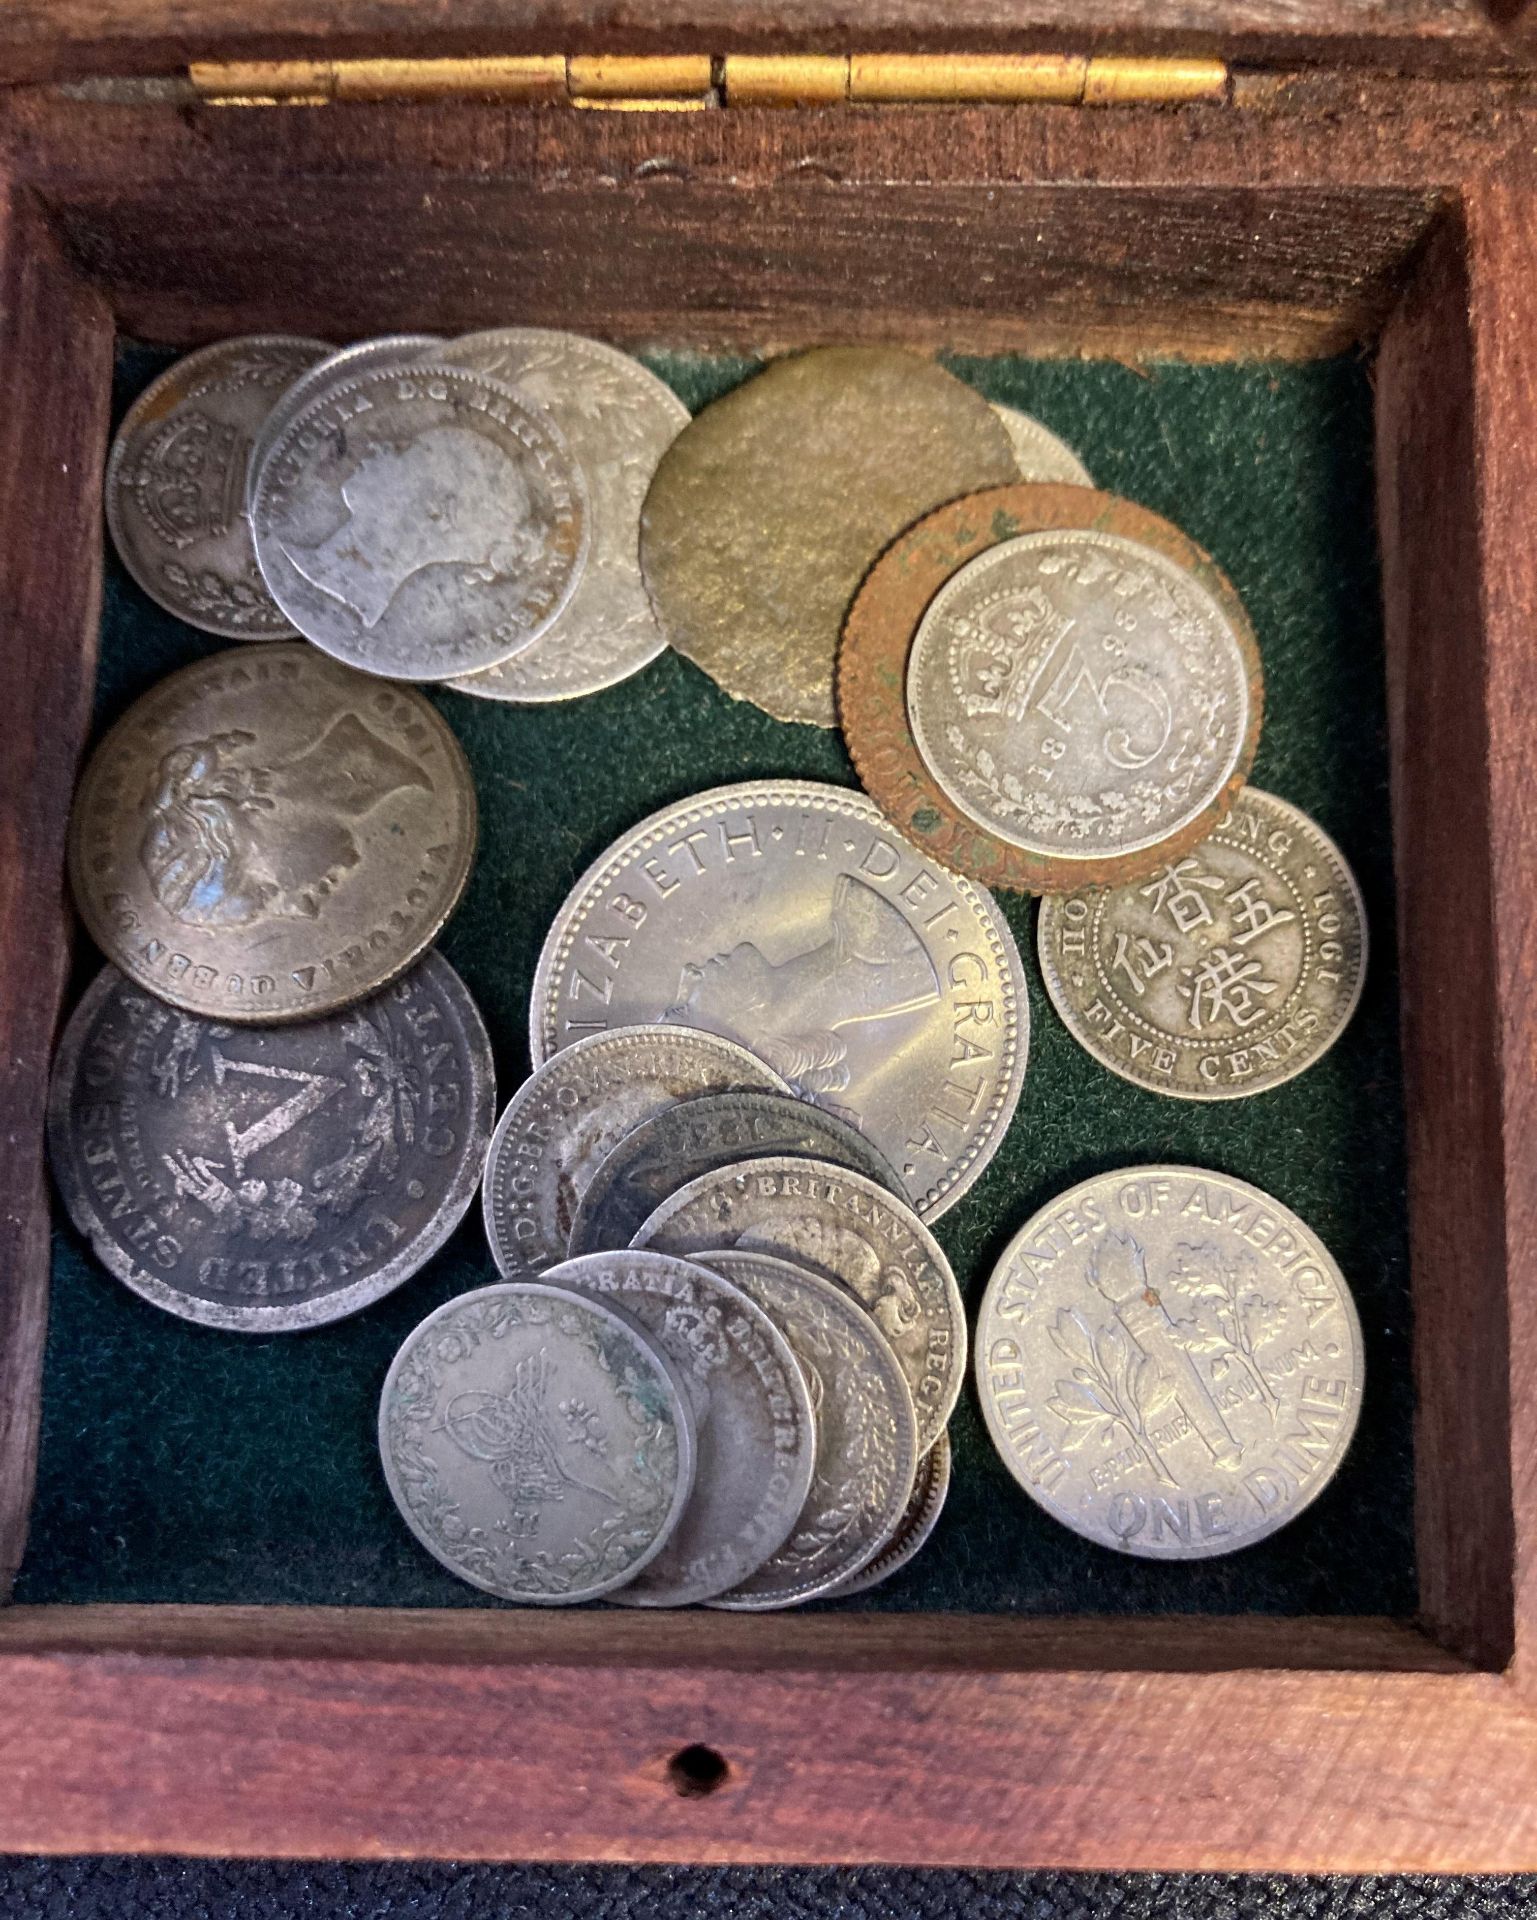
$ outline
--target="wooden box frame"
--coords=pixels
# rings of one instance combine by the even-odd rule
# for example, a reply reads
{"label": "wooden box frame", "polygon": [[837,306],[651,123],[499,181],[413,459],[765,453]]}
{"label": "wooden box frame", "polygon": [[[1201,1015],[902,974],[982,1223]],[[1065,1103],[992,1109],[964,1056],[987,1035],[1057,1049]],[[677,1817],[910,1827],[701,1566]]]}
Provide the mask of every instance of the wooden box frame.
{"label": "wooden box frame", "polygon": [[20,1560],[34,1466],[48,1262],[42,1107],[71,931],[61,878],[64,819],[91,706],[102,542],[99,497],[115,331],[180,342],[269,327],[347,335],[509,319],[728,345],[881,338],[971,348],[1231,356],[1319,352],[1374,338],[1380,526],[1389,671],[1411,1179],[1417,1426],[1418,1619],[643,1616],[171,1607],[0,1610],[0,1849],[1168,1868],[1483,1870],[1537,1866],[1537,1176],[1527,1138],[1537,1110],[1537,667],[1531,621],[1537,608],[1537,119],[1519,79],[1358,75],[1238,84],[1227,102],[1172,110],[1041,107],[609,114],[463,103],[248,110],[92,101],[22,84],[0,99],[0,1491],[0,1578]]}

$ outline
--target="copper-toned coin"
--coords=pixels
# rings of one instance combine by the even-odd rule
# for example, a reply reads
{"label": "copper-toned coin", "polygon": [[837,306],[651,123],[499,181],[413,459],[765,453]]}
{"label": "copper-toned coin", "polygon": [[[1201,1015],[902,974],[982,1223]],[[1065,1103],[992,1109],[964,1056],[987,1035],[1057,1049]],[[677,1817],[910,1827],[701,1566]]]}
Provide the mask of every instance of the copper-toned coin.
{"label": "copper-toned coin", "polygon": [[401,973],[430,944],[459,900],[476,843],[475,793],[464,753],[444,722],[420,694],[350,671],[305,644],[218,653],[163,679],[128,710],[92,753],[78,788],[69,833],[69,874],[80,913],[102,952],[138,985],[183,1010],[233,1022],[269,1022],[313,1017],[362,999]]}
{"label": "copper-toned coin", "polygon": [[[953,502],[911,529],[873,568],[848,616],[839,667],[839,704],[845,736],[861,780],[889,818],[932,857],[991,885],[1049,893],[1122,883],[1177,858],[1211,831],[1246,778],[1258,740],[1262,703],[1260,656],[1238,594],[1210,557],[1167,521],[1127,501],[1083,487],[1020,485]],[[928,682],[914,696],[908,678],[921,629],[933,657],[919,664],[945,685],[925,706]],[[919,750],[915,714],[934,761]]]}
{"label": "copper-toned coin", "polygon": [[1015,479],[1018,470],[1008,433],[985,400],[935,363],[887,348],[830,348],[785,359],[705,409],[675,440],[659,464],[642,516],[641,562],[652,600],[673,647],[714,677],[725,690],[784,720],[834,727],[833,672],[841,624],[859,582],[882,549],[917,518],[948,499]]}

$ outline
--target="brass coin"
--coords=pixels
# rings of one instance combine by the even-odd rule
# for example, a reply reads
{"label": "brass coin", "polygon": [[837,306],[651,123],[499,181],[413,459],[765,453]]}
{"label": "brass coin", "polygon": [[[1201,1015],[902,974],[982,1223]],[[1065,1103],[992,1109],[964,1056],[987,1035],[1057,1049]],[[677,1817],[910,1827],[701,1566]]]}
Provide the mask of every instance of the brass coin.
{"label": "brass coin", "polygon": [[851,599],[874,559],[904,528],[945,500],[1015,479],[1019,472],[1007,431],[984,399],[938,365],[910,354],[886,348],[829,348],[782,360],[706,409],[680,433],[660,462],[642,516],[641,561],[648,588],[669,642],[735,697],[748,699],[778,719],[834,727],[833,675],[839,632]]}
{"label": "brass coin", "polygon": [[[1235,589],[1208,555],[1171,523],[1123,499],[1079,486],[1022,484],[952,502],[910,529],[873,567],[850,610],[839,657],[839,708],[845,739],[860,779],[887,817],[929,856],[990,886],[1045,893],[1115,885],[1140,878],[1198,844],[1224,816],[1248,773],[1258,741],[1262,708],[1262,671],[1257,645]],[[922,758],[910,721],[907,678],[914,640],[935,599],[969,562],[1023,536],[1058,531],[1151,551],[1154,571],[1182,568],[1222,622],[1224,643],[1232,655],[1242,714],[1207,786],[1186,808],[1178,827],[1156,842],[1117,847],[1112,838],[1099,853],[1080,855],[1007,840],[959,806]]]}
{"label": "brass coin", "polygon": [[418,693],[347,669],[306,644],[224,652],[169,675],[135,703],[94,749],[77,791],[69,832],[69,874],[80,914],[102,952],[143,989],[186,1011],[242,1024],[311,1018],[362,999],[400,974],[429,946],[457,903],[468,876],[477,830],[474,788],[461,747],[436,711]]}

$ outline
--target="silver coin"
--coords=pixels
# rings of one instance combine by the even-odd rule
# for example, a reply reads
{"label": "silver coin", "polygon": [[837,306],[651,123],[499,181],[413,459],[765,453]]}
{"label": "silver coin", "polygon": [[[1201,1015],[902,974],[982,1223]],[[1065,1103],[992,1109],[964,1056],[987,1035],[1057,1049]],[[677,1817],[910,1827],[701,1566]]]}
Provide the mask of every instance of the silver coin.
{"label": "silver coin", "polygon": [[816,1417],[815,1470],[804,1506],[787,1541],[749,1580],[711,1604],[728,1609],[750,1611],[781,1608],[827,1594],[877,1556],[900,1524],[912,1489],[918,1458],[916,1420],[904,1373],[888,1343],[862,1308],[838,1286],[798,1266],[763,1253],[738,1248],[709,1250],[702,1260],[756,1302],[782,1330],[808,1384]]}
{"label": "silver coin", "polygon": [[1008,1245],[984,1293],[977,1329],[977,1380],[988,1432],[1015,1480],[1055,1519],[1101,1545],[1152,1559],[1199,1559],[1224,1554],[1263,1539],[1297,1516],[1322,1491],[1339,1465],[1356,1427],[1363,1382],[1362,1336],[1351,1294],[1334,1260],[1305,1223],[1273,1198],[1242,1181],[1188,1166],[1144,1166],[1104,1174],[1069,1189],[1035,1215]]}
{"label": "silver coin", "polygon": [[1007,433],[1022,479],[1032,483],[1072,484],[1093,487],[1095,482],[1075,452],[1063,441],[1032,416],[1003,403],[991,403],[993,412],[1001,421]]}
{"label": "silver coin", "polygon": [[1141,541],[1097,529],[1058,528],[1016,536],[975,555],[942,586],[923,615],[908,659],[907,708],[916,747],[937,784],[956,806],[997,838],[1040,856],[1101,858],[1155,847],[1201,816],[1241,766],[1253,711],[1249,655],[1230,614],[1195,574]]}
{"label": "silver coin", "polygon": [[947,1434],[942,1434],[920,1461],[913,1492],[891,1541],[867,1565],[825,1592],[822,1598],[839,1599],[862,1593],[882,1583],[911,1563],[933,1535],[948,1495],[952,1471],[951,1449]]}
{"label": "silver coin", "polygon": [[289,638],[294,630],[273,601],[257,567],[244,503],[248,464],[262,424],[282,395],[309,365],[331,352],[325,342],[285,336],[249,336],[219,342],[179,360],[138,396],[115,437],[106,469],[106,519],[118,554],[134,579],[161,606],[201,630],[235,640]]}
{"label": "silver coin", "polygon": [[690,1256],[707,1247],[744,1247],[779,1255],[844,1285],[871,1314],[900,1360],[916,1409],[920,1450],[933,1445],[954,1407],[965,1373],[967,1345],[966,1315],[952,1270],[932,1235],[906,1204],[863,1174],[801,1158],[773,1157],[741,1162],[700,1176],[666,1199],[641,1227],[634,1244]]}
{"label": "silver coin", "polygon": [[694,1479],[694,1431],[686,1390],[670,1360],[627,1314],[562,1288],[524,1281],[494,1285],[451,1300],[423,1321],[404,1342],[387,1375],[380,1402],[379,1437],[384,1474],[397,1506],[418,1541],[444,1565],[472,1585],[506,1599],[535,1604],[570,1604],[602,1597],[634,1579],[664,1548],[687,1505]]}
{"label": "silver coin", "polygon": [[48,1120],[51,1165],[68,1213],[108,1269],[141,1296],[184,1319],[228,1330],[267,1333],[307,1329],[355,1312],[411,1278],[448,1238],[473,1199],[496,1101],[490,1047],[479,1013],[455,971],[431,951],[391,986],[342,1014],[278,1028],[237,1027],[180,1012],[150,997],[110,966],[97,975],[66,1027],[54,1065]]}
{"label": "silver coin", "polygon": [[1269,1090],[1301,1073],[1333,1045],[1357,1007],[1365,971],[1367,941],[1364,908],[1356,883],[1337,847],[1309,817],[1283,800],[1247,785],[1225,821],[1189,854],[1166,864],[1139,883],[1044,899],[1037,932],[1040,961],[1050,997],[1075,1038],[1103,1065],[1138,1085],[1184,1099],[1221,1100]]}
{"label": "silver coin", "polygon": [[612,1149],[643,1122],[677,1102],[729,1088],[755,1088],[784,1094],[784,1081],[746,1048],[712,1034],[682,1026],[638,1026],[592,1035],[546,1062],[517,1090],[497,1124],[487,1158],[481,1198],[487,1238],[499,1271],[508,1276],[533,1274],[568,1256],[573,1223],[587,1186]]}
{"label": "silver coin", "polygon": [[783,1543],[796,1523],[810,1489],[815,1453],[815,1423],[810,1392],[785,1337],[749,1296],[709,1269],[661,1253],[625,1251],[585,1256],[548,1270],[547,1281],[623,1308],[668,1356],[688,1395],[696,1432],[697,1462],[693,1493],[668,1541],[642,1574],[615,1597],[624,1604],[679,1607],[711,1598],[749,1578]]}
{"label": "silver coin", "polygon": [[[808,1157],[861,1171],[896,1194],[902,1191],[896,1175],[875,1147],[848,1122],[792,1095],[759,1091],[734,1091],[703,1095],[663,1110],[626,1135],[607,1155],[587,1184],[570,1229],[571,1254],[626,1247],[664,1198],[702,1173],[746,1159],[777,1155]],[[567,1057],[558,1054],[550,1067]]]}
{"label": "silver coin", "polygon": [[937,1216],[971,1186],[995,1151],[1019,1100],[1028,1046],[1028,1002],[1018,953],[997,905],[983,888],[924,859],[861,793],[815,783],[773,780],[714,789],[646,818],[593,863],[561,907],[541,953],[531,998],[531,1052],[538,1062],[589,1033],[639,1021],[677,1020],[726,1034],[759,1052],[792,1086],[858,1126],[896,1169],[911,1202],[925,1217]]}
{"label": "silver coin", "polygon": [[503,328],[465,336],[446,345],[438,357],[446,364],[469,366],[500,380],[528,404],[554,417],[586,480],[592,527],[587,563],[567,607],[538,640],[504,663],[450,683],[458,692],[519,703],[541,703],[578,697],[614,686],[654,660],[666,644],[644,586],[639,564],[640,510],[658,462],[691,414],[667,386],[627,353],[575,334],[536,328]]}
{"label": "silver coin", "polygon": [[287,423],[264,460],[250,513],[258,563],[274,599],[307,639],[348,664],[398,680],[435,680],[497,664],[546,631],[568,602],[585,563],[589,520],[583,476],[557,428],[499,382],[467,369],[422,362],[403,367],[375,367],[324,386]]}
{"label": "silver coin", "polygon": [[319,393],[347,377],[370,368],[409,365],[434,351],[441,343],[438,336],[423,334],[400,334],[369,339],[328,354],[295,381],[267,417],[258,433],[247,468],[246,494],[248,507],[254,502],[266,458],[291,419]]}

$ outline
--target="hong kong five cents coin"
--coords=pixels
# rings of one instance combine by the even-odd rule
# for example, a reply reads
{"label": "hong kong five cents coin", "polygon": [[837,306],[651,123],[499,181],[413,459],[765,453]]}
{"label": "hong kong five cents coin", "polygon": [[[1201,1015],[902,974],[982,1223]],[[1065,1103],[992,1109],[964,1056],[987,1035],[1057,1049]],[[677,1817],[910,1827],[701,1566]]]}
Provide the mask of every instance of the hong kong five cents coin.
{"label": "hong kong five cents coin", "polygon": [[906,1378],[888,1343],[858,1303],[831,1281],[771,1255],[739,1248],[709,1250],[702,1260],[756,1302],[783,1331],[809,1388],[816,1419],[815,1469],[803,1508],[787,1541],[748,1580],[712,1604],[738,1611],[780,1608],[826,1594],[878,1554],[901,1524],[917,1461],[917,1428]]}
{"label": "hong kong five cents coin", "polygon": [[651,1117],[677,1103],[728,1088],[756,1088],[785,1095],[785,1082],[747,1049],[714,1034],[679,1025],[643,1025],[590,1035],[546,1061],[516,1092],[496,1126],[487,1159],[482,1201],[487,1237],[499,1270],[506,1275],[535,1273],[579,1250],[570,1244],[580,1201],[610,1150]]}
{"label": "hong kong five cents coin", "polygon": [[672,1362],[627,1314],[563,1288],[525,1281],[495,1285],[452,1299],[423,1321],[406,1340],[388,1372],[381,1399],[378,1434],[385,1477],[406,1523],[428,1552],[469,1583],[510,1601],[566,1605],[604,1596],[637,1576],[661,1552],[685,1509],[694,1480],[694,1430],[686,1390]]}
{"label": "hong kong five cents coin", "polygon": [[666,643],[642,581],[639,560],[640,510],[659,460],[691,415],[670,389],[627,353],[575,334],[535,328],[506,328],[464,336],[446,345],[438,357],[446,364],[470,366],[503,382],[528,404],[556,420],[586,480],[591,522],[588,558],[579,582],[564,610],[537,641],[499,665],[451,683],[461,692],[523,704],[575,698],[613,686],[655,659]]}
{"label": "hong kong five cents coin", "polygon": [[432,951],[391,986],[351,1010],[295,1026],[251,1029],[190,1016],[151,998],[109,966],[98,975],[68,1024],[55,1062],[48,1137],[54,1174],[71,1217],[109,1270],[142,1296],[180,1317],[224,1329],[266,1333],[306,1329],[354,1313],[411,1277],[447,1239],[473,1199],[495,1106],[490,1046],[478,1012],[450,964]]}
{"label": "hong kong five cents coin", "polygon": [[967,1190],[990,1158],[1017,1105],[1028,1048],[1028,1001],[1013,940],[991,896],[915,851],[861,794],[811,782],[773,781],[718,788],[651,816],[614,844],[582,877],[557,915],[539,961],[531,1001],[531,1051],[537,1062],[590,1032],[642,1021],[675,1020],[721,1032],[758,1052],[795,1087],[856,1124],[894,1167],[918,1212],[932,1218]]}
{"label": "hong kong five cents coin", "polygon": [[1364,910],[1355,881],[1336,846],[1311,819],[1290,804],[1251,786],[1240,792],[1226,821],[1191,852],[1120,888],[1052,897],[1042,905],[1037,943],[1050,996],[1072,1033],[1094,1057],[1129,1081],[1178,1098],[1216,1100],[1262,1092],[1296,1076],[1330,1048],[1352,1016],[1362,988],[1367,942]]}
{"label": "hong kong five cents coin", "polygon": [[934,1444],[953,1410],[965,1372],[967,1341],[965,1313],[955,1278],[941,1247],[911,1209],[875,1182],[858,1173],[806,1159],[775,1157],[746,1161],[699,1176],[665,1200],[639,1230],[635,1244],[690,1256],[710,1247],[743,1247],[781,1256],[843,1285],[865,1306],[896,1353],[915,1403],[920,1451]]}
{"label": "hong kong five cents coin", "polygon": [[1222,816],[1247,774],[1258,739],[1262,699],[1259,655],[1238,596],[1210,559],[1171,524],[1131,504],[1083,487],[1020,486],[953,503],[914,528],[874,567],[849,615],[840,662],[840,706],[846,738],[862,781],[897,825],[933,857],[990,883],[1040,892],[1119,884],[1189,850]]}
{"label": "hong kong five cents coin", "polygon": [[463,367],[379,365],[325,385],[288,421],[264,459],[250,512],[257,558],[272,596],[302,634],[345,663],[395,679],[436,680],[494,665],[533,641],[551,625],[574,592],[587,552],[588,514],[583,476],[557,427],[498,381]]}
{"label": "hong kong five cents coin", "polygon": [[658,467],[642,516],[641,561],[653,601],[671,644],[738,698],[747,698],[780,719],[834,727],[833,668],[841,623],[860,580],[881,550],[913,520],[946,500],[1018,477],[1009,435],[983,398],[934,363],[894,349],[826,348],[782,360],[706,408],[675,440]]}
{"label": "hong kong five cents coin", "polygon": [[547,1280],[625,1309],[669,1357],[688,1395],[698,1443],[694,1490],[671,1537],[648,1567],[615,1598],[629,1605],[676,1606],[703,1601],[740,1584],[780,1547],[795,1524],[809,1491],[814,1461],[815,1425],[811,1395],[790,1348],[770,1317],[733,1284],[704,1267],[659,1253],[626,1251],[585,1256],[549,1270]]}
{"label": "hong kong five cents coin", "polygon": [[1197,1559],[1226,1553],[1267,1537],[1313,1502],[1338,1468],[1356,1427],[1363,1377],[1361,1332],[1350,1292],[1332,1257],[1302,1219],[1248,1183],[1198,1169],[1152,1165],[1107,1173],[1073,1187],[1039,1212],[1009,1244],[987,1286],[977,1328],[977,1378],[985,1421],[1001,1458],[1022,1487],[1053,1517],[1099,1544],[1153,1559]]}
{"label": "hong kong five cents coin", "polygon": [[[667,1196],[702,1173],[746,1159],[780,1155],[806,1156],[861,1171],[893,1192],[901,1193],[899,1179],[879,1151],[854,1127],[836,1115],[784,1093],[737,1091],[705,1095],[662,1110],[623,1138],[603,1160],[584,1192],[571,1229],[571,1254],[628,1246],[644,1222]],[[570,1056],[562,1053],[544,1071]]]}
{"label": "hong kong five cents coin", "polygon": [[310,1018],[362,998],[404,970],[432,941],[463,893],[475,845],[476,801],[468,764],[448,727],[421,695],[350,672],[311,647],[296,643],[216,655],[168,676],[137,701],[96,746],[78,786],[69,833],[69,875],[82,917],[103,953],[141,986],[188,1011],[242,1023]]}
{"label": "hong kong five cents coin", "polygon": [[929,1542],[941,1516],[950,1486],[952,1467],[950,1441],[944,1432],[920,1460],[912,1494],[890,1542],[865,1566],[824,1593],[823,1598],[840,1599],[860,1593],[884,1582],[907,1566]]}
{"label": "hong kong five cents coin", "polygon": [[114,440],[107,467],[105,496],[108,525],[120,558],[134,578],[159,604],[199,629],[230,639],[261,640],[291,636],[293,629],[271,598],[257,567],[245,505],[247,470],[255,437],[276,402],[309,365],[331,352],[321,341],[281,336],[252,336],[223,341],[180,359],[137,398]]}
{"label": "hong kong five cents coin", "polygon": [[1086,467],[1070,447],[1035,418],[1017,409],[993,402],[993,410],[1003,424],[1011,442],[1020,478],[1031,483],[1071,484],[1092,487],[1094,482]]}

